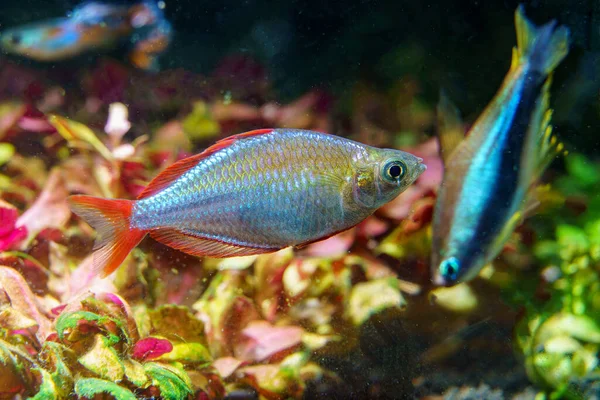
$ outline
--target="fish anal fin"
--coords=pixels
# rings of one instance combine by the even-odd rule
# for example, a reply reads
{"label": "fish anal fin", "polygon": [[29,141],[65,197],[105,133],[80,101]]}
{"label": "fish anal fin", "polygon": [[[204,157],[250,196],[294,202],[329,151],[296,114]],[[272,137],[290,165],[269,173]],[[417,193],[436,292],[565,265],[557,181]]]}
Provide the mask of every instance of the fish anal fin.
{"label": "fish anal fin", "polygon": [[445,164],[450,156],[462,141],[465,137],[464,130],[464,125],[457,108],[450,100],[443,90],[440,93],[440,98],[437,107],[437,121],[438,137],[440,148],[440,155]]}
{"label": "fish anal fin", "polygon": [[220,258],[255,255],[272,252],[279,250],[279,248],[267,248],[249,247],[227,243],[213,239],[189,234],[173,228],[161,228],[150,232],[150,236],[157,241],[168,246],[194,256]]}
{"label": "fish anal fin", "polygon": [[141,199],[149,197],[159,192],[168,186],[177,179],[197,165],[200,161],[221,150],[230,146],[238,140],[246,138],[271,133],[273,129],[259,129],[228,137],[217,142],[199,154],[180,160],[168,167],[153,179],[141,193],[137,199]]}

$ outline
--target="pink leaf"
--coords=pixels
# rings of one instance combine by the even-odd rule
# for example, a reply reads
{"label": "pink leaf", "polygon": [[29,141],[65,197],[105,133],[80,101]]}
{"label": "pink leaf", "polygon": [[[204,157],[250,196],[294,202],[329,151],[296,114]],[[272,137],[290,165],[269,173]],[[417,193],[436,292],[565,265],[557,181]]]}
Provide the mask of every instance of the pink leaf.
{"label": "pink leaf", "polygon": [[255,361],[263,361],[287,350],[290,350],[299,345],[302,339],[303,329],[295,326],[286,326],[276,327],[265,321],[251,321],[243,331],[236,347],[236,356],[242,360]]}
{"label": "pink leaf", "polygon": [[0,287],[10,299],[10,303],[13,308],[24,313],[34,320],[38,323],[38,328],[36,335],[40,343],[43,343],[50,332],[51,324],[48,318],[40,311],[37,300],[24,278],[15,270],[8,267],[0,266]]}
{"label": "pink leaf", "polygon": [[314,243],[307,247],[306,252],[308,255],[318,257],[336,257],[345,254],[351,247],[354,241],[356,231],[355,229],[351,229],[333,236],[325,240]]}
{"label": "pink leaf", "polygon": [[157,358],[173,350],[173,346],[169,340],[150,337],[148,337],[137,342],[132,350],[131,357],[137,360],[143,361]]}
{"label": "pink leaf", "polygon": [[27,228],[30,238],[32,238],[45,228],[63,228],[71,216],[71,212],[66,200],[68,195],[62,173],[59,169],[52,171],[44,188],[40,195],[33,205],[18,219],[17,226],[24,226]]}
{"label": "pink leaf", "polygon": [[244,364],[244,361],[238,359],[233,357],[223,357],[215,360],[211,365],[216,369],[220,376],[224,379],[230,376],[237,369]]}
{"label": "pink leaf", "polygon": [[95,271],[93,261],[94,255],[92,254],[83,260],[75,270],[71,273],[69,289],[65,295],[63,301],[71,300],[76,297],[83,295],[89,295],[89,292],[95,293],[110,292],[116,292],[117,290],[111,279],[109,278],[104,279],[99,277],[96,270]]}

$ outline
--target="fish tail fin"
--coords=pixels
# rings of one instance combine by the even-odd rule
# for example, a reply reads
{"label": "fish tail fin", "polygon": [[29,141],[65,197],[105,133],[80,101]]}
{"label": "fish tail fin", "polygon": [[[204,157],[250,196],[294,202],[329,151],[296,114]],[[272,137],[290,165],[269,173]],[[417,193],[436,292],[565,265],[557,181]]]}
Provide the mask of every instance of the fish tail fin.
{"label": "fish tail fin", "polygon": [[134,200],[124,200],[106,199],[81,195],[75,195],[68,198],[72,210],[92,226],[97,232],[97,237],[95,242],[93,259],[94,269],[101,277],[105,277],[118,268],[131,251],[144,237],[147,232],[139,229],[131,228],[130,221]]}
{"label": "fish tail fin", "polygon": [[563,26],[558,27],[555,20],[549,22],[544,25],[537,27],[528,20],[524,14],[523,7],[521,4],[515,12],[515,22],[517,38],[517,48],[513,50],[512,68],[523,63],[529,63],[532,69],[539,72],[544,76],[549,75],[566,56],[569,50],[569,29]]}

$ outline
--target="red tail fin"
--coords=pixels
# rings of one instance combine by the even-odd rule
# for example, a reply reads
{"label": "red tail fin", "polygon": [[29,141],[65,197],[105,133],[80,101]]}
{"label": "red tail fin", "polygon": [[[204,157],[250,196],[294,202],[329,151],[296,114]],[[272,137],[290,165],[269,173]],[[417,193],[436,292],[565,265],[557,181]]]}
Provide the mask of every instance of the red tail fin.
{"label": "red tail fin", "polygon": [[97,232],[97,237],[94,246],[94,269],[103,277],[107,276],[119,267],[130,252],[145,236],[146,231],[130,228],[130,218],[134,201],[128,200],[118,200],[104,199],[90,196],[76,195],[68,198],[72,211],[88,222]]}

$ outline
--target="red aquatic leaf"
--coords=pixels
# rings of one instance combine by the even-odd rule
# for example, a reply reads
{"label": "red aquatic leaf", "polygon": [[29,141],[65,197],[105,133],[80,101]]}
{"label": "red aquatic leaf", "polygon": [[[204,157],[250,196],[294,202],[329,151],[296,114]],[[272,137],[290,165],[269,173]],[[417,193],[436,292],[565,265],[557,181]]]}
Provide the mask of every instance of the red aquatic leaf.
{"label": "red aquatic leaf", "polygon": [[16,63],[9,61],[4,62],[0,59],[0,98],[24,98],[28,100],[35,100],[30,97],[33,93],[32,88],[41,86],[41,82],[39,76],[33,69],[29,69],[25,67],[20,63]]}
{"label": "red aquatic leaf", "polygon": [[27,230],[26,226],[16,227],[18,215],[18,210],[13,206],[1,200],[0,201],[0,251],[4,251],[14,249],[27,237]]}
{"label": "red aquatic leaf", "polygon": [[228,91],[232,93],[232,97],[236,99],[248,100],[263,99],[266,97],[269,86],[266,69],[260,63],[250,56],[243,54],[235,54],[223,58],[214,70],[212,76],[216,91]]}
{"label": "red aquatic leaf", "polygon": [[83,81],[88,94],[106,104],[122,101],[124,100],[124,94],[129,82],[129,75],[126,67],[114,61],[104,61]]}
{"label": "red aquatic leaf", "polygon": [[238,342],[235,347],[236,357],[243,360],[258,362],[275,357],[287,354],[301,344],[303,329],[295,326],[274,326],[266,321],[252,321],[242,331]]}
{"label": "red aquatic leaf", "polygon": [[142,163],[133,161],[124,161],[121,165],[121,173],[120,178],[121,184],[126,195],[130,198],[137,198],[145,188],[148,178],[146,174],[145,167]]}
{"label": "red aquatic leaf", "polygon": [[29,104],[26,108],[24,113],[18,121],[18,126],[21,130],[38,133],[44,133],[44,134],[57,132],[56,130],[48,121],[46,116],[42,112],[30,105]]}
{"label": "red aquatic leaf", "polygon": [[131,353],[131,357],[139,361],[144,361],[154,359],[172,351],[173,350],[173,346],[169,340],[157,338],[149,337],[138,341],[135,345]]}

